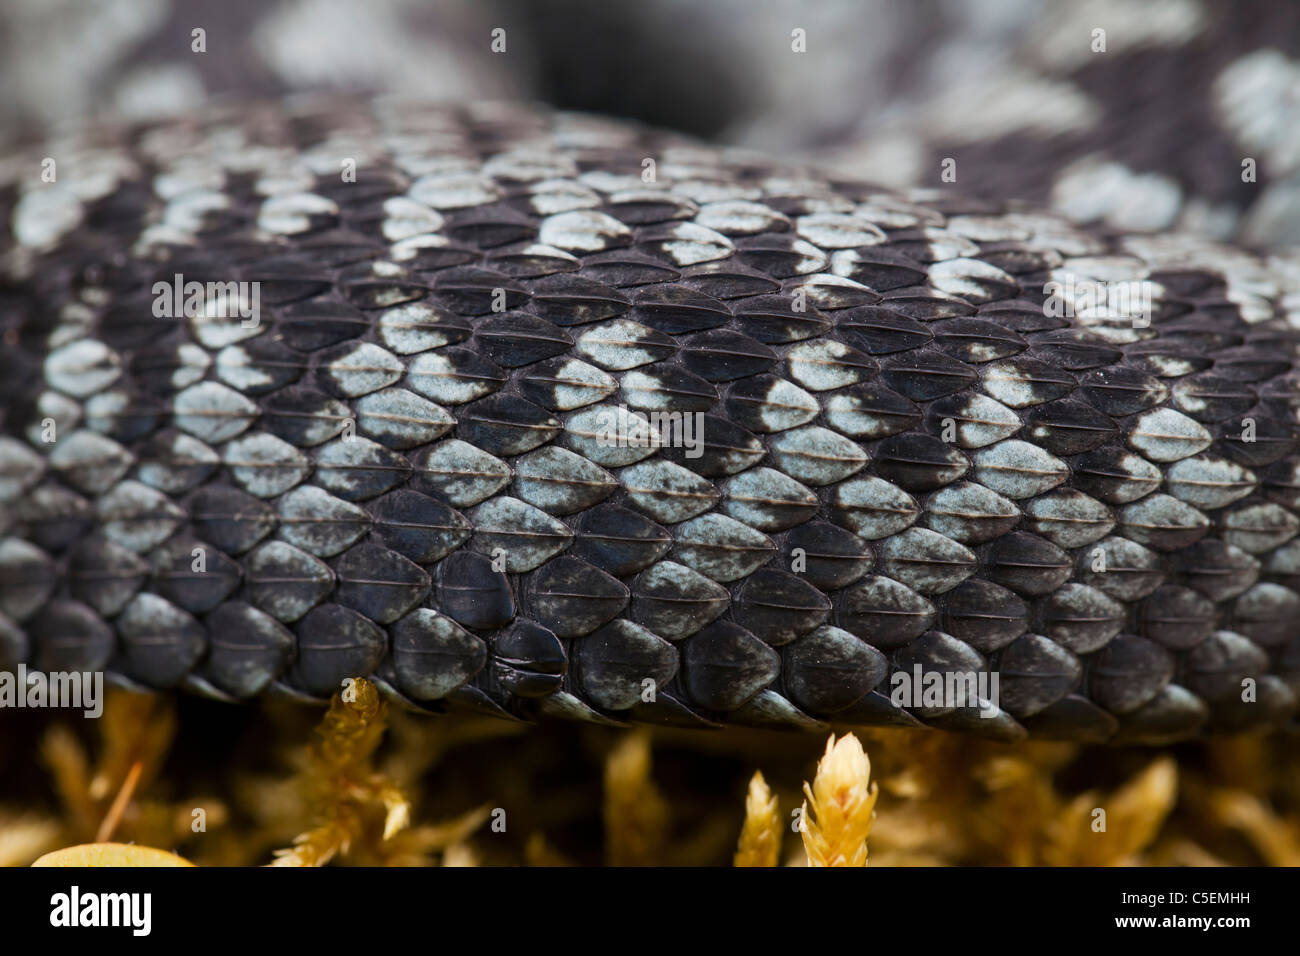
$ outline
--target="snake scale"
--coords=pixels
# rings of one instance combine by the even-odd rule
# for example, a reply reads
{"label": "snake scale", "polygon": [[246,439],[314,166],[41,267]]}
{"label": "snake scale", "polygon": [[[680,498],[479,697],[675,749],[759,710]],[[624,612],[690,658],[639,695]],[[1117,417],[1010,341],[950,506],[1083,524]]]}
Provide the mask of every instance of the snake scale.
{"label": "snake scale", "polygon": [[[705,727],[930,726],[1011,741],[1025,736],[1155,744],[1295,721],[1300,691],[1300,259],[1180,234],[1079,226],[1039,204],[965,197],[955,184],[903,190],[619,121],[504,103],[451,107],[398,99],[329,97],[210,108],[173,120],[86,126],[75,139],[30,151],[0,191],[0,405],[0,670],[105,671],[126,685],[244,702],[272,692],[323,702],[349,677],[366,676],[411,709]],[[894,674],[997,674],[993,701],[896,700]],[[45,154],[59,156],[57,183],[38,181]]]}

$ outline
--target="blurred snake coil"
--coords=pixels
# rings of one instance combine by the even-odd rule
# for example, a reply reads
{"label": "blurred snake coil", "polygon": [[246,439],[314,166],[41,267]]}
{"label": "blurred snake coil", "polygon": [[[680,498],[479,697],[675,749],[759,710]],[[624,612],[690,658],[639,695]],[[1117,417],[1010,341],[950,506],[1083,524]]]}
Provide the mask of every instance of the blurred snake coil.
{"label": "blurred snake coil", "polygon": [[[1038,205],[964,198],[956,184],[901,192],[634,124],[513,104],[451,106],[338,97],[215,107],[168,121],[86,127],[58,165],[58,188],[0,189],[0,415],[0,670],[108,672],[117,683],[243,702],[273,693],[326,702],[346,678],[366,676],[407,708],[537,719],[810,729],[923,725],[1002,740],[1036,737],[1149,745],[1296,721],[1300,685],[1299,259],[1181,235],[1084,228]],[[997,675],[992,699],[896,699],[903,677]]]}

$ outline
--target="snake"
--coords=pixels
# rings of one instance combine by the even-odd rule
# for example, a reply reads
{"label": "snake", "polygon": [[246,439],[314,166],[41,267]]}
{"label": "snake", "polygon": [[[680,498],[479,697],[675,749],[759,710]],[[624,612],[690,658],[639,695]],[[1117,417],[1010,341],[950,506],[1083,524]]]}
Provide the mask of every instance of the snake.
{"label": "snake", "polygon": [[[272,694],[323,704],[350,678],[365,677],[411,711],[701,728],[929,727],[1005,741],[1035,738],[1152,745],[1295,723],[1300,706],[1300,256],[1151,223],[1079,222],[1040,199],[977,197],[940,178],[921,186],[883,185],[828,163],[712,143],[635,122],[500,100],[449,105],[397,96],[324,96],[217,103],[165,120],[85,122],[70,139],[40,141],[10,160],[0,193],[0,407],[0,672],[103,672],[121,686],[247,703]],[[978,680],[979,695],[921,694],[912,676]]]}

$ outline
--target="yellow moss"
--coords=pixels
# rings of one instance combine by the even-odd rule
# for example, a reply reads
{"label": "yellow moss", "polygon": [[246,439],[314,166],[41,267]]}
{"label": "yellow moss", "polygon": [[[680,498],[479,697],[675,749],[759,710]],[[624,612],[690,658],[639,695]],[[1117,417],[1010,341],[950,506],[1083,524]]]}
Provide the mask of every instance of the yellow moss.
{"label": "yellow moss", "polygon": [[574,866],[573,862],[552,846],[541,832],[533,832],[529,837],[526,843],[524,852],[526,865],[532,867],[563,867]]}
{"label": "yellow moss", "polygon": [[479,866],[480,862],[477,853],[469,843],[459,842],[447,847],[443,853],[441,865],[446,868],[470,868]]}
{"label": "yellow moss", "polygon": [[638,866],[655,865],[662,860],[668,820],[667,806],[651,779],[651,754],[649,733],[643,730],[624,735],[606,759],[604,779],[604,816],[606,857],[609,864],[615,866]]}
{"label": "yellow moss", "polygon": [[98,825],[99,813],[95,802],[90,795],[90,774],[89,757],[73,733],[63,724],[55,724],[46,731],[41,743],[41,756],[53,779],[54,787],[71,829],[79,838],[90,839]]}
{"label": "yellow moss", "polygon": [[1059,813],[1059,800],[1050,776],[1023,754],[995,754],[977,765],[972,769],[972,778],[984,789],[983,799],[972,801],[969,814],[955,817],[959,821],[964,820],[970,847],[978,857],[996,863],[1015,866],[1031,866],[1039,863],[1045,840],[1043,830]]}
{"label": "yellow moss", "polygon": [[364,848],[366,852],[355,861],[362,865],[393,866],[430,866],[436,854],[444,854],[443,863],[447,863],[445,856],[454,846],[463,848],[461,852],[468,851],[468,840],[490,816],[491,807],[481,806],[443,823],[418,825],[401,831],[389,840],[373,843]]}
{"label": "yellow moss", "polygon": [[397,787],[371,767],[372,756],[382,739],[386,723],[386,707],[374,685],[363,679],[349,680],[334,696],[318,730],[320,740],[309,750],[307,763],[297,780],[317,825],[298,835],[292,847],[277,851],[272,866],[318,866],[326,864],[338,854],[346,854],[355,840],[364,834],[367,813],[381,807],[384,814],[382,840],[388,840],[409,823],[409,803]]}
{"label": "yellow moss", "polygon": [[967,838],[960,819],[938,811],[928,802],[891,800],[877,810],[877,818],[872,830],[871,866],[932,865],[954,862],[964,854]]}
{"label": "yellow moss", "polygon": [[1139,862],[1138,855],[1152,844],[1176,801],[1178,789],[1178,767],[1172,757],[1162,757],[1154,761],[1133,779],[1107,798],[1101,799],[1091,792],[1082,794],[1061,807],[1047,828],[1047,842],[1042,863],[1057,866],[1123,866]]}
{"label": "yellow moss", "polygon": [[1270,866],[1300,867],[1300,826],[1281,817],[1256,796],[1238,789],[1221,789],[1213,795],[1211,802],[1212,810],[1219,823],[1243,833]]}
{"label": "yellow moss", "polygon": [[761,772],[756,771],[750,781],[746,801],[746,813],[734,860],[735,867],[776,867],[779,861],[782,835],[782,824],[779,814],[779,801],[771,793]]}
{"label": "yellow moss", "polygon": [[167,696],[116,690],[106,695],[104,713],[96,723],[101,739],[100,757],[89,786],[90,796],[97,801],[111,801],[118,792],[136,764],[140,764],[139,779],[146,785],[154,779],[171,746],[176,729],[174,703]]}
{"label": "yellow moss", "polygon": [[870,762],[858,739],[851,732],[837,741],[831,734],[812,785],[804,784],[805,799],[801,819],[801,833],[809,864],[814,867],[865,866],[867,862],[867,838],[871,830],[878,789],[870,780]]}
{"label": "yellow moss", "polygon": [[1226,861],[1210,853],[1189,839],[1171,839],[1163,842],[1154,847],[1144,860],[1147,865],[1166,867],[1220,867],[1228,865]]}
{"label": "yellow moss", "polygon": [[193,835],[187,828],[182,832],[166,823],[172,812],[140,797],[154,781],[171,748],[176,729],[174,706],[167,698],[112,688],[107,696],[102,717],[94,723],[97,739],[94,762],[74,733],[62,722],[50,725],[40,739],[40,757],[51,775],[66,825],[65,838],[70,842],[106,843],[113,838],[134,843],[172,845]]}
{"label": "yellow moss", "polygon": [[[807,865],[809,852],[797,841],[785,841],[775,791],[767,782],[796,782],[808,739],[733,729],[713,736],[662,730],[630,735],[604,730],[529,729],[503,721],[387,715],[375,690],[360,683],[327,714],[313,747],[304,746],[311,713],[266,701],[255,729],[262,750],[293,759],[294,776],[255,776],[241,765],[224,766],[201,798],[176,799],[157,772],[171,745],[173,715],[165,698],[113,691],[101,721],[66,723],[55,714],[42,735],[7,743],[6,756],[29,767],[36,759],[50,770],[51,796],[0,811],[0,863],[26,864],[55,847],[92,842],[107,824],[116,842],[171,849],[198,865],[263,863],[273,848],[293,844],[290,863],[337,861],[380,866],[521,862],[542,866],[570,863],[542,835],[564,832],[581,860],[598,848],[581,844],[582,825],[603,813],[609,862],[693,865],[757,861]],[[1218,738],[1178,749],[1178,762],[1149,751],[1032,742],[1001,744],[937,732],[877,730],[860,735],[872,757],[860,775],[872,802],[876,786],[888,796],[870,830],[872,865],[999,864],[1046,865],[1300,865],[1300,742],[1277,733]],[[486,835],[490,807],[479,807],[441,823],[424,826],[407,795],[423,793],[430,773],[445,757],[469,772],[445,777],[425,799],[447,814],[490,794],[495,805],[513,807],[510,833]],[[690,771],[694,761],[737,761],[751,774],[760,760],[768,777],[754,775],[741,839],[737,841],[734,793],[704,789]],[[651,740],[672,742],[674,828],[670,838],[668,802],[651,777]],[[1128,767],[1135,758],[1147,766],[1115,791],[1065,789],[1098,767]],[[804,810],[812,835],[831,841],[816,787],[807,786]],[[603,809],[593,778],[567,773],[557,785],[555,770],[565,761],[566,770],[605,766]],[[177,767],[187,780],[194,766],[189,739],[176,739]],[[207,833],[192,833],[194,807],[205,809]],[[795,790],[780,791],[780,806],[799,806]],[[1097,808],[1106,811],[1106,831],[1094,829]],[[501,738],[528,732],[522,746]],[[844,852],[840,863],[856,862],[857,853]],[[55,802],[56,813],[35,812]]]}
{"label": "yellow moss", "polygon": [[[250,792],[266,798],[265,819],[282,823],[307,815],[315,824],[294,839],[292,847],[276,851],[272,866],[321,866],[342,855],[361,865],[390,866],[431,866],[435,854],[451,852],[463,863],[471,852],[465,841],[489,818],[490,807],[479,807],[442,824],[411,826],[412,804],[402,783],[374,769],[374,754],[384,738],[388,710],[374,684],[361,678],[349,682],[335,695],[317,731],[319,739],[308,751],[290,790],[271,782],[252,783]],[[402,768],[413,774],[422,771],[427,763],[408,755],[389,765]]]}

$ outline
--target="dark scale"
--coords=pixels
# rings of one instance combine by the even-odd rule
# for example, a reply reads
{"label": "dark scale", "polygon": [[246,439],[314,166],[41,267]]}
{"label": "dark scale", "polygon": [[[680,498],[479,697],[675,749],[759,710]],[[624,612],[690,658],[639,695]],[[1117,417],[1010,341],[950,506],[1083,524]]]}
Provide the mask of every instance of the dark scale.
{"label": "dark scale", "polygon": [[738,327],[741,331],[759,341],[771,345],[800,341],[824,334],[831,325],[830,319],[805,302],[802,309],[796,308],[792,299],[775,296],[761,296],[737,301],[732,306],[736,314]]}
{"label": "dark scale", "polygon": [[711,329],[726,324],[732,317],[731,312],[724,303],[714,297],[678,285],[668,286],[646,286],[636,292],[630,316],[640,322],[667,334],[678,335]]}
{"label": "dark scale", "polygon": [[754,297],[778,291],[780,287],[779,283],[754,269],[730,262],[706,263],[687,270],[682,277],[682,283],[693,290],[724,300]]}
{"label": "dark scale", "polygon": [[830,603],[824,594],[799,575],[766,566],[748,576],[732,595],[732,615],[737,622],[773,647],[788,644],[824,622],[830,616]]}
{"label": "dark scale", "polygon": [[519,455],[545,444],[561,432],[561,422],[544,409],[520,397],[497,394],[465,406],[458,411],[457,437],[492,455],[507,457]]}
{"label": "dark scale", "polygon": [[750,337],[734,331],[719,330],[688,338],[683,349],[681,360],[686,369],[712,382],[724,382],[741,379],[767,371],[775,362],[775,353],[766,345]]}
{"label": "dark scale", "polygon": [[630,308],[631,303],[628,297],[602,282],[576,275],[566,274],[537,279],[531,286],[531,294],[527,307],[529,311],[559,326],[576,326],[615,317],[624,313]]}
{"label": "dark scale", "polygon": [[1076,689],[1080,683],[1083,669],[1075,655],[1051,639],[1040,635],[1028,634],[1019,638],[1000,652],[997,665],[1001,680],[1000,690],[1002,706],[1017,717],[1027,717],[1040,712],[1057,702]]}
{"label": "dark scale", "polygon": [[629,601],[629,589],[613,577],[591,564],[571,556],[561,556],[549,562],[530,576],[528,602],[533,617],[562,638],[583,637],[619,615]]}
{"label": "dark scale", "polygon": [[[687,187],[664,164],[654,191],[636,187],[642,162],[688,142],[653,130],[572,129],[571,120],[512,106],[484,116],[417,105],[381,115],[346,97],[300,123],[263,110],[249,143],[321,152],[335,115],[377,152],[355,183],[324,174],[278,196],[252,189],[264,169],[209,169],[218,201],[200,211],[154,189],[171,158],[141,160],[141,131],[126,131],[112,200],[93,204],[75,230],[7,205],[3,247],[9,409],[0,441],[0,667],[107,670],[124,682],[239,701],[278,691],[323,702],[349,677],[369,676],[403,705],[525,719],[633,720],[683,727],[929,726],[1005,740],[1027,736],[1154,744],[1295,721],[1300,691],[1300,475],[1296,346],[1285,276],[1248,251],[1081,229],[1048,212],[940,191],[902,196],[783,164],[691,147]],[[1154,294],[1147,315],[1068,315],[1047,306],[1046,283],[1114,272],[1147,280]],[[155,316],[151,284],[186,281],[259,283],[261,316],[251,325],[230,314]],[[891,677],[916,670],[1000,676],[1000,699],[982,702],[891,701]],[[645,426],[640,438],[602,430],[602,421]]]}

